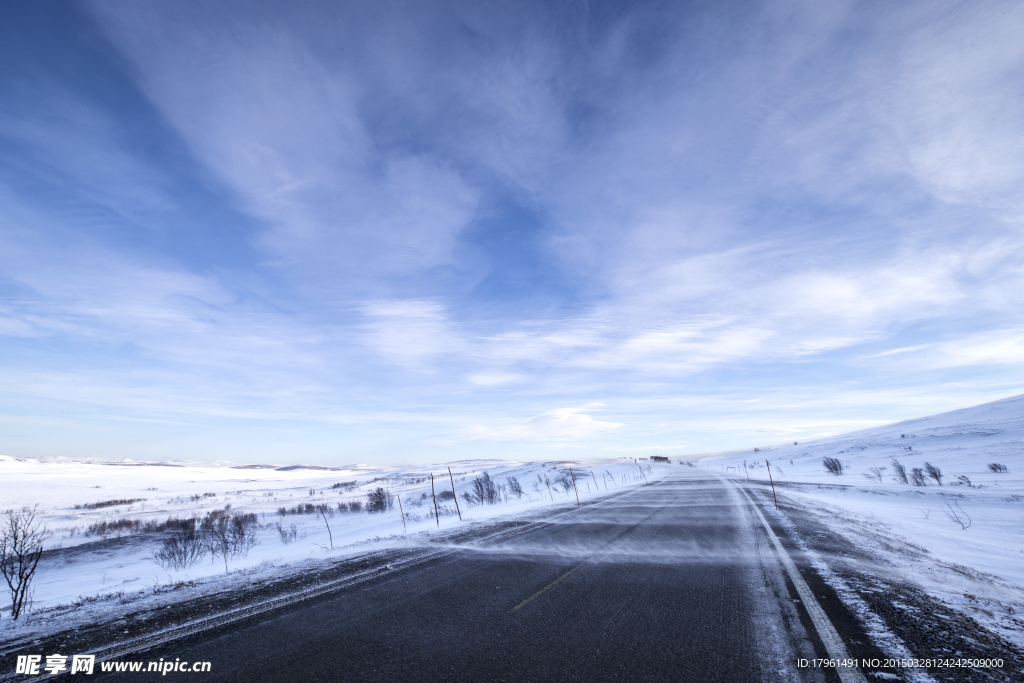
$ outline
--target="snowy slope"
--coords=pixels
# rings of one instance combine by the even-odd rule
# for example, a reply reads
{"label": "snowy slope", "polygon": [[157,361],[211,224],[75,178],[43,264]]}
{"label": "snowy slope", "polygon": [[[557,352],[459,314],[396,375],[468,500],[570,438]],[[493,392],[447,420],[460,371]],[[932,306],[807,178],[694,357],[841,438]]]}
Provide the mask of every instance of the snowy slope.
{"label": "snowy slope", "polygon": [[[698,465],[743,481],[748,477],[759,485],[769,484],[768,462],[779,496],[807,507],[866,550],[876,553],[888,573],[900,574],[957,607],[970,611],[1018,642],[1024,643],[1024,559],[1024,396],[1016,396],[986,404],[814,441],[708,459]],[[893,459],[905,466],[908,475],[929,463],[942,471],[941,484],[929,477],[921,487],[899,481]],[[836,458],[843,464],[843,475],[830,474],[823,465],[825,458]],[[998,474],[988,467],[991,462],[1005,466],[1008,472]],[[882,548],[905,549],[889,553]]]}

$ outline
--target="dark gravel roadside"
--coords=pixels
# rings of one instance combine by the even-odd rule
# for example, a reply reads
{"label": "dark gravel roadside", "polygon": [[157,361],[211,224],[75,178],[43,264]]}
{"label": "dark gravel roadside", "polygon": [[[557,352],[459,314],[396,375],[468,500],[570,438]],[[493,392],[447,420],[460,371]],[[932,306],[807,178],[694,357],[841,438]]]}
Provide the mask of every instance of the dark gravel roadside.
{"label": "dark gravel roadside", "polygon": [[[863,550],[838,533],[823,520],[795,504],[783,494],[779,498],[780,511],[790,523],[798,538],[792,539],[778,522],[770,491],[752,485],[751,490],[776,533],[784,542],[805,579],[822,597],[822,606],[836,625],[849,618],[863,619],[852,614],[829,584],[811,564],[798,547],[802,545],[826,560],[829,569],[866,604],[870,611],[880,619],[887,630],[897,637],[916,659],[1003,659],[1002,669],[934,667],[922,669],[936,681],[963,682],[1024,681],[1024,649],[986,628],[971,617],[944,604],[907,580],[898,580],[875,569],[884,566],[884,559]],[[897,675],[900,680],[911,680],[906,671],[882,667],[878,671]]]}

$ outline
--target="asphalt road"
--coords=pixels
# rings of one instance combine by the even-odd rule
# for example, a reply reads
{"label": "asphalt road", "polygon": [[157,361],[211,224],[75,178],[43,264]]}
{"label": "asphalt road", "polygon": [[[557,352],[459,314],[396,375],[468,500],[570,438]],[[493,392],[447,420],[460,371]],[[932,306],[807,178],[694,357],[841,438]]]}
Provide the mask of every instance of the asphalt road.
{"label": "asphalt road", "polygon": [[805,632],[772,549],[760,537],[742,498],[727,484],[694,468],[677,468],[666,479],[619,493],[571,511],[552,513],[549,523],[503,540],[462,549],[422,564],[394,571],[339,592],[171,644],[133,658],[212,662],[210,673],[149,673],[97,674],[102,680],[285,681],[726,681],[824,680],[818,672],[796,669],[796,658],[813,656],[814,638]]}

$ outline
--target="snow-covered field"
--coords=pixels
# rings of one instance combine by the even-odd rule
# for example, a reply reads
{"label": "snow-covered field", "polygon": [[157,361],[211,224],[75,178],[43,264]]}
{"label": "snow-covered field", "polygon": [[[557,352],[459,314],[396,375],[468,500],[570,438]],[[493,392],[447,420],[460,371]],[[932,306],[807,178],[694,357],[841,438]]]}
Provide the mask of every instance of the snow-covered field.
{"label": "snow-covered field", "polygon": [[[702,460],[698,466],[742,480],[769,483],[768,462],[780,497],[811,509],[832,528],[879,559],[871,570],[913,582],[934,596],[998,630],[1015,642],[1024,644],[1024,430],[1024,395],[965,409],[815,441]],[[893,460],[903,465],[910,480],[916,467],[925,475],[924,486],[901,482]],[[837,458],[844,468],[841,475],[830,474],[823,465],[825,458]],[[941,470],[941,484],[924,473],[926,462]],[[1004,465],[1007,472],[994,472],[988,464]]]}
{"label": "snow-covered field", "polygon": [[[30,626],[34,620],[43,631],[48,616],[77,613],[77,606],[105,601],[115,605],[127,599],[137,602],[174,585],[202,580],[216,587],[226,572],[222,558],[206,557],[189,568],[177,570],[163,566],[153,557],[167,534],[145,530],[145,523],[158,524],[173,518],[201,518],[216,510],[256,514],[262,528],[257,533],[258,543],[244,555],[227,559],[231,575],[278,574],[307,560],[344,557],[381,547],[424,542],[430,533],[448,531],[501,516],[576,503],[576,493],[563,476],[572,468],[581,501],[644,483],[642,470],[630,460],[589,466],[581,463],[522,463],[503,461],[462,461],[433,466],[382,468],[360,465],[350,467],[252,466],[184,462],[152,463],[125,461],[36,461],[0,456],[0,475],[3,479],[0,510],[33,506],[52,534],[41,562],[34,585],[33,613],[21,622]],[[466,498],[473,493],[474,480],[485,472],[493,479],[499,501],[481,505]],[[380,487],[395,497],[390,511],[365,512],[368,492]],[[644,465],[647,478],[663,477],[664,467]],[[11,618],[0,620],[0,633],[17,627]],[[9,616],[9,596],[0,597],[0,611]],[[523,495],[514,494],[508,477],[517,478]],[[439,505],[436,516],[431,489],[431,473]],[[450,495],[453,479],[459,498],[457,508]],[[363,510],[349,511],[351,503],[362,504]]]}

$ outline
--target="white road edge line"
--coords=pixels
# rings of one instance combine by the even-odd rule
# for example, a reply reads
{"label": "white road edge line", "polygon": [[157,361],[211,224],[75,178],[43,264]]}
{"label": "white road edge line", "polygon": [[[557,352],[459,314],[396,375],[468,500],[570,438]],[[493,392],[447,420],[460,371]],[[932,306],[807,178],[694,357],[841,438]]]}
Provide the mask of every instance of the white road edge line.
{"label": "white road edge line", "polygon": [[[743,487],[730,481],[739,490],[750,504],[772,542],[782,563],[791,579],[819,635],[830,658],[834,660],[842,661],[851,659],[845,645],[809,587],[799,572],[795,564],[768,523],[758,507]],[[867,683],[867,679],[858,669],[836,666],[835,669],[843,683]]]}

